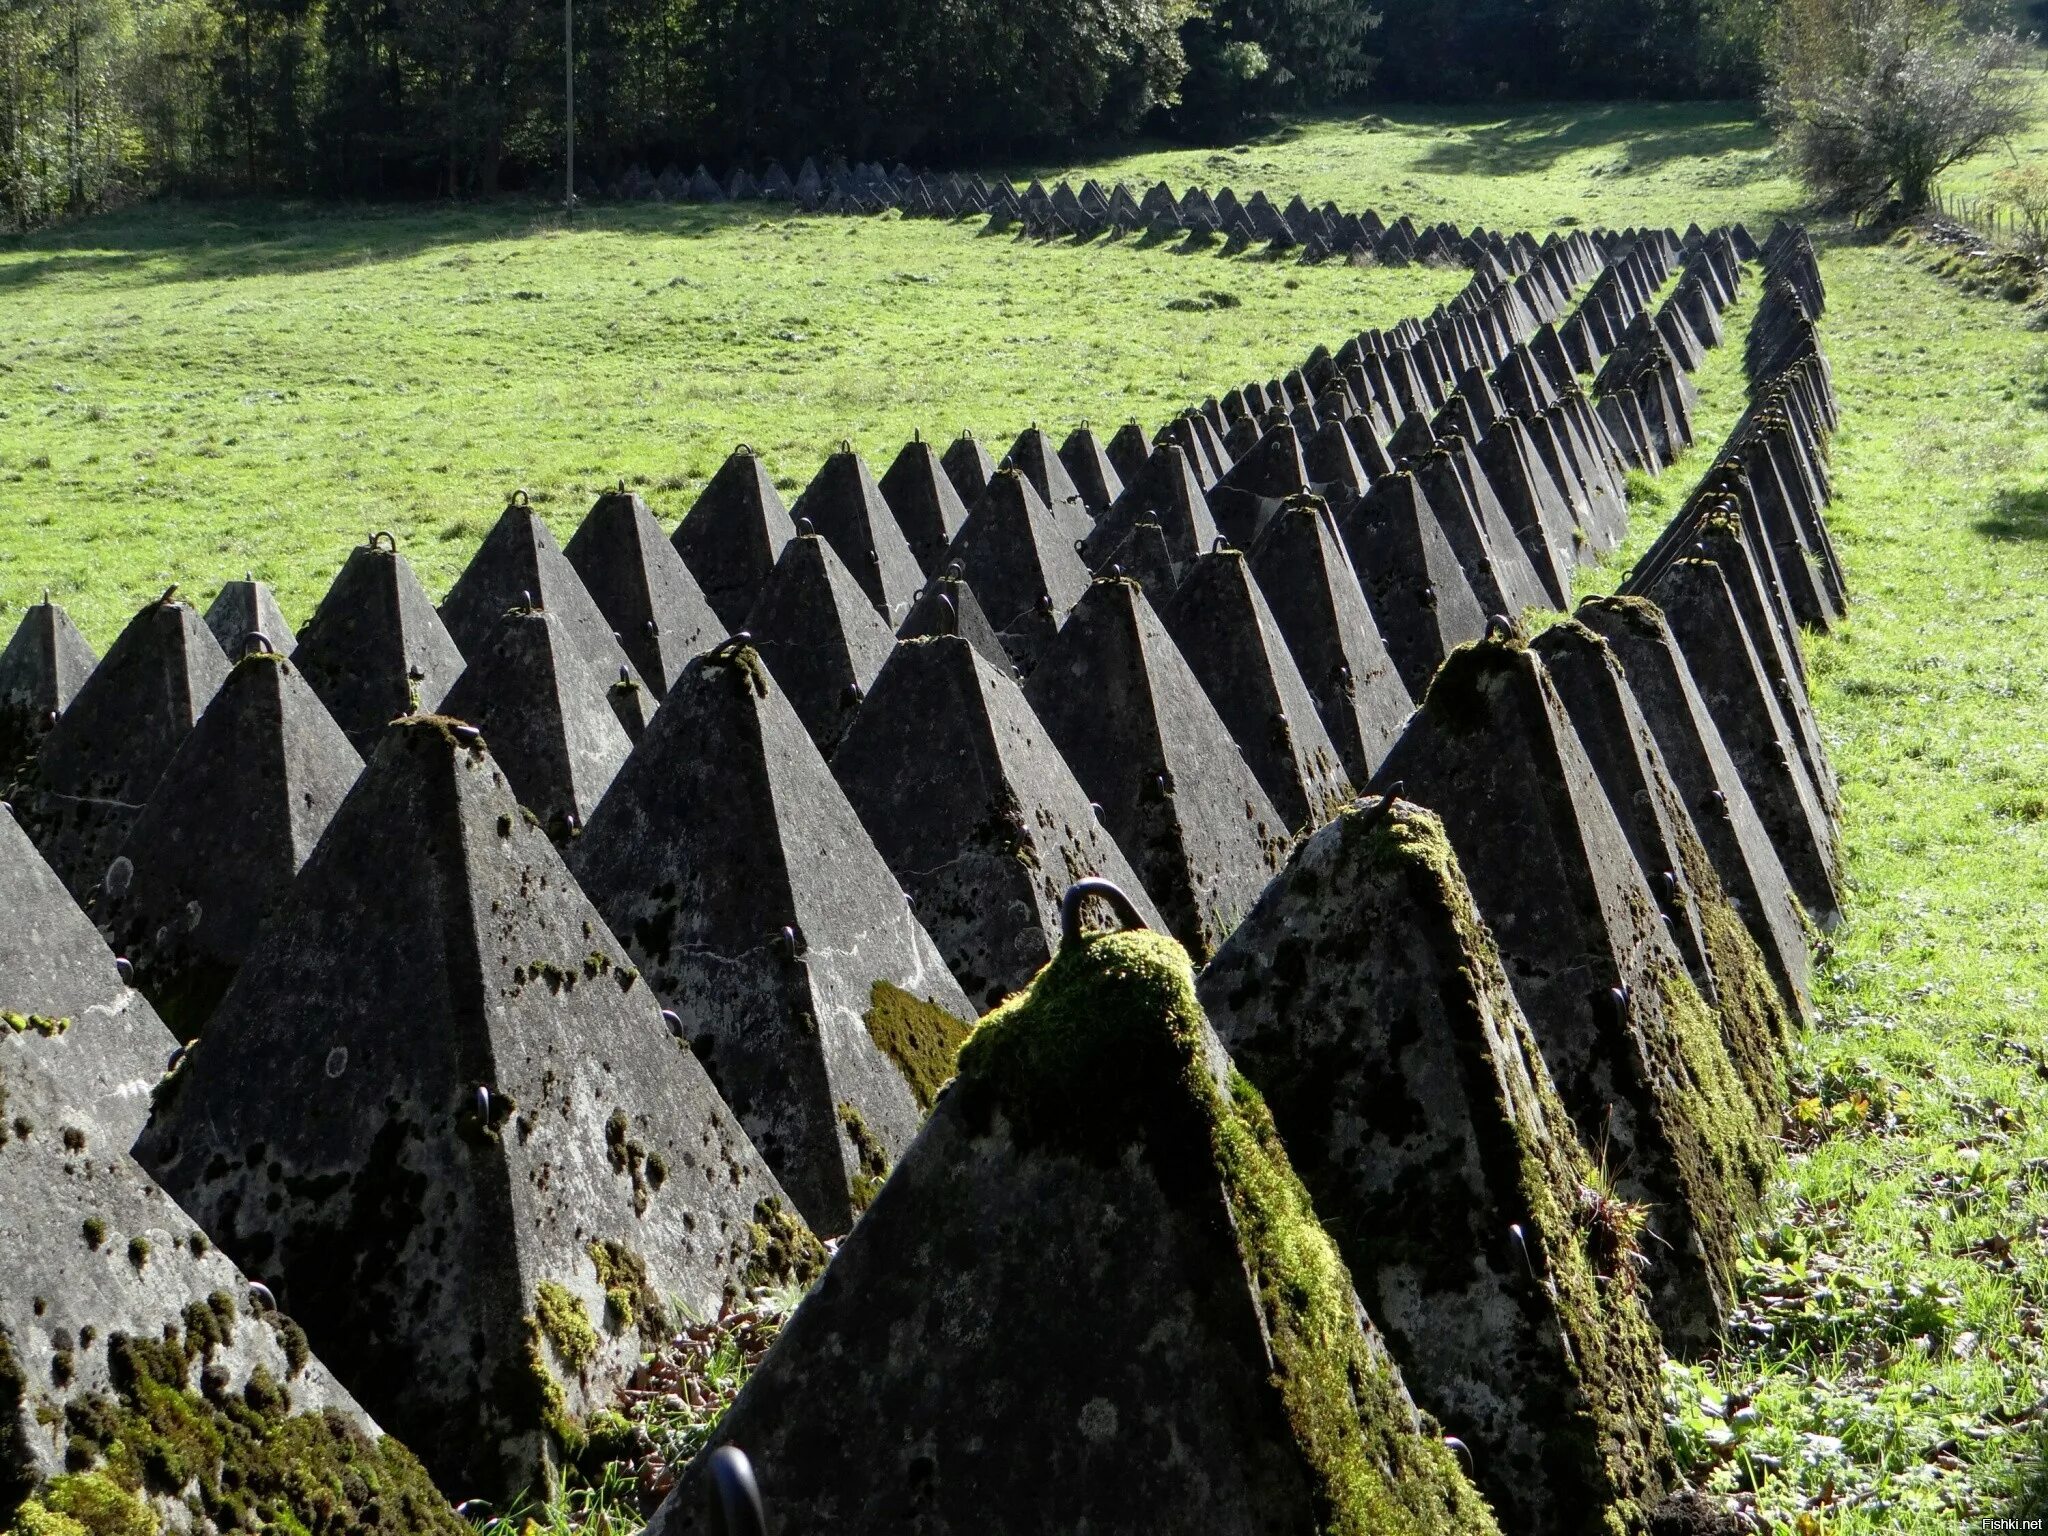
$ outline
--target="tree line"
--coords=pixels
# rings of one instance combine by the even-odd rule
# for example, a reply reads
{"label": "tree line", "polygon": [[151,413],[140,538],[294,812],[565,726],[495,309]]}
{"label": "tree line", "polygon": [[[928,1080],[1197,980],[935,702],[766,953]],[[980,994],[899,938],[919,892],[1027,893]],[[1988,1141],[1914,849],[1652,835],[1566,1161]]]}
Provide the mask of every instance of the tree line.
{"label": "tree line", "polygon": [[[578,164],[600,186],[630,166],[796,162],[809,153],[945,164],[1080,147],[1142,130],[1198,141],[1232,138],[1274,115],[1377,98],[1424,100],[1761,95],[1776,11],[1803,0],[947,0],[575,0],[573,41]],[[563,0],[0,0],[0,215],[17,228],[159,188],[348,196],[471,195],[552,184],[562,174],[565,46]]]}

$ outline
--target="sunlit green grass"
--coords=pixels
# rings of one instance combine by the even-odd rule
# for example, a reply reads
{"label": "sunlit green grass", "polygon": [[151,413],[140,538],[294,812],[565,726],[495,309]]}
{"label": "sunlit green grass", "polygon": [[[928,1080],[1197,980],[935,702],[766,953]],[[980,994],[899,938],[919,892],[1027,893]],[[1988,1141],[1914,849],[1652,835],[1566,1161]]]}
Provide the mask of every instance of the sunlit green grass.
{"label": "sunlit green grass", "polygon": [[[978,236],[979,225],[643,206],[594,210],[571,227],[529,204],[320,214],[312,209],[170,208],[102,219],[0,250],[0,627],[48,586],[101,645],[138,604],[179,580],[199,599],[250,568],[276,585],[288,619],[303,621],[351,544],[388,527],[437,596],[454,578],[514,487],[526,486],[564,539],[598,490],[624,478],[671,524],[735,444],[752,443],[793,493],[844,438],[863,450],[878,476],[913,431],[946,441],[967,427],[1000,449],[1033,420],[1060,434],[1085,418],[1112,429],[1134,415],[1153,428],[1192,399],[1299,364],[1311,344],[1428,309],[1464,284],[1462,271],[1317,268],[1105,241],[1078,249]],[[1165,307],[1210,291],[1240,302],[1192,313]]]}
{"label": "sunlit green grass", "polygon": [[[976,237],[973,227],[642,208],[600,212],[571,232],[528,206],[332,215],[241,208],[149,210],[0,248],[0,623],[50,581],[104,642],[129,607],[179,578],[201,593],[251,564],[276,581],[299,620],[350,542],[393,525],[437,592],[453,577],[511,484],[531,485],[564,533],[594,489],[624,475],[671,521],[732,442],[754,441],[793,485],[844,435],[879,460],[905,436],[1163,415],[1209,390],[1298,361],[1313,342],[1429,307],[1461,274],[1304,269],[1098,243],[1078,249]],[[2033,1405],[2048,1394],[2048,1034],[2041,1003],[2048,990],[2048,341],[2010,304],[1962,295],[1904,250],[1817,228],[1831,305],[1824,331],[1844,409],[1831,519],[1856,597],[1849,621],[1808,646],[1816,708],[1846,795],[1847,921],[1823,943],[1816,1030],[1803,1051],[1788,1176],[1751,1268],[1753,1327],[1719,1361],[1674,1375],[1675,1439],[1699,1479],[1755,1488],[1778,1530],[1950,1536],[1965,1518],[2007,1512],[2040,1459]],[[1507,227],[1746,219],[1760,231],[1799,200],[1756,124],[1731,107],[1650,105],[1567,112],[1440,112],[1320,125],[1229,151],[1149,153],[1062,171],[1235,186]],[[1742,406],[1734,345],[1703,370],[1702,436],[1716,441]],[[1679,502],[1705,456],[1696,452],[1671,477],[1637,488],[1636,549]],[[1164,304],[1215,287],[1243,297],[1243,307],[1183,315]],[[1962,186],[2003,162],[1988,156],[1959,172]]]}

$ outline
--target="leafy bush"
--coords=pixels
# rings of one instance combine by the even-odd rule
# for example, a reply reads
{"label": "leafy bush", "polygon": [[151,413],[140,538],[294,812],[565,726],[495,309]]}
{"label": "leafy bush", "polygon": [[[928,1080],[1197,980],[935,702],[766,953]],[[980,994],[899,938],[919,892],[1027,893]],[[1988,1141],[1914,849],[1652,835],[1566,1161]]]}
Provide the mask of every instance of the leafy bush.
{"label": "leafy bush", "polygon": [[2024,128],[2030,118],[2033,90],[2020,37],[2010,27],[1972,32],[1954,5],[1942,0],[1786,0],[1778,18],[1767,103],[1798,173],[1832,208],[1873,212],[1893,203],[1909,215],[1927,205],[1936,175],[1984,146]]}

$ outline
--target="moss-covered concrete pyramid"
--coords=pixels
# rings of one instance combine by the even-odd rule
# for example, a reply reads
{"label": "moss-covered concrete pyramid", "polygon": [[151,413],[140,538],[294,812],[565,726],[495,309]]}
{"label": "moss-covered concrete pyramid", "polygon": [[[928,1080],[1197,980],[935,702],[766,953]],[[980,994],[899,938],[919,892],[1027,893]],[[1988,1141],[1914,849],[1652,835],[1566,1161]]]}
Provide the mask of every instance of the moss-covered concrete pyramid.
{"label": "moss-covered concrete pyramid", "polygon": [[360,754],[373,753],[389,721],[414,712],[432,712],[463,670],[464,659],[409,564],[386,535],[354,549],[302,631],[292,660]]}
{"label": "moss-covered concrete pyramid", "polygon": [[303,1323],[315,1348],[381,1422],[417,1447],[445,1489],[501,1502],[583,1443],[674,1300],[701,1317],[802,1235],[774,1179],[542,832],[529,824],[475,731],[437,716],[395,723],[195,1046],[163,1089],[136,1155],[196,1221]]}
{"label": "moss-covered concrete pyramid", "polygon": [[87,905],[97,924],[132,966],[135,980],[180,1040],[197,1036],[357,777],[362,760],[291,663],[276,653],[254,652],[239,661],[172,761]]}
{"label": "moss-covered concrete pyramid", "polygon": [[820,535],[800,533],[785,548],[748,617],[745,631],[822,754],[832,754],[861,707],[865,692],[888,660],[895,638],[832,545]]}
{"label": "moss-covered concrete pyramid", "polygon": [[1269,604],[1239,551],[1222,549],[1199,556],[1160,615],[1182,655],[1208,695],[1255,775],[1292,831],[1323,822],[1350,793],[1350,781]]}
{"label": "moss-covered concrete pyramid", "polygon": [[1662,754],[1613,652],[1595,632],[1569,619],[1546,630],[1532,642],[1556,688],[1619,823],[1645,882],[1701,993],[1718,1017],[1728,1054],[1766,1124],[1785,1103],[1785,1073],[1792,1043],[1793,1015],[1778,993],[1757,944],[1728,900],[1689,813],[1665,767]]}
{"label": "moss-covered concrete pyramid", "polygon": [[785,696],[751,647],[734,640],[688,667],[569,855],[571,867],[691,1043],[805,1219],[823,1234],[844,1232],[865,1204],[875,1180],[911,1142],[937,1080],[930,1060],[934,1042],[956,1037],[973,1011]]}
{"label": "moss-covered concrete pyramid", "polygon": [[613,680],[598,672],[559,616],[543,608],[517,608],[502,615],[484,639],[471,648],[469,665],[442,702],[441,712],[481,728],[519,803],[533,814],[559,847],[591,814],[634,746],[609,694]]}
{"label": "moss-covered concrete pyramid", "polygon": [[0,1527],[27,1536],[140,1536],[163,1529],[357,1532],[364,1536],[454,1536],[466,1529],[413,1455],[384,1434],[309,1350],[305,1333],[252,1290],[242,1273],[127,1155],[124,1137],[109,1132],[60,1082],[0,1050],[0,1112],[11,1129],[0,1137]]}
{"label": "moss-covered concrete pyramid", "polygon": [[695,580],[638,495],[622,488],[601,494],[563,550],[646,686],[658,700],[688,660],[721,639],[726,631]]}
{"label": "moss-covered concrete pyramid", "polygon": [[1060,893],[1076,879],[1101,876],[1134,893],[1147,919],[1157,922],[1124,855],[1096,817],[1084,792],[1009,674],[989,666],[964,638],[940,636],[898,645],[832,762],[833,771],[970,1001],[987,1008],[1023,987],[1050,958],[1058,942]]}
{"label": "moss-covered concrete pyramid", "polygon": [[14,800],[16,812],[45,857],[74,895],[82,897],[100,880],[170,760],[228,673],[227,659],[194,608],[174,599],[175,589],[143,608],[129,623],[41,743]]}
{"label": "moss-covered concrete pyramid", "polygon": [[1289,826],[1270,801],[1195,675],[1134,580],[1107,577],[1093,582],[1026,684],[1026,695],[1177,938],[1203,960],[1226,938],[1283,861]]}
{"label": "moss-covered concrete pyramid", "polygon": [[[1196,1003],[1187,954],[1160,934],[1133,932],[1071,939],[1027,991],[982,1022],[927,1127],[721,1422],[714,1440],[743,1446],[753,1461],[773,1531],[916,1530],[938,1536],[1084,1530],[1107,1536],[1171,1531],[1482,1535],[1496,1526],[1430,1423],[1415,1411],[1254,1090],[1232,1070]],[[652,1536],[704,1531],[707,1461],[700,1456],[652,1522]]]}
{"label": "moss-covered concrete pyramid", "polygon": [[1649,1206],[1645,1251],[1653,1314],[1671,1348],[1706,1347],[1719,1336],[1734,1295],[1735,1259],[1742,1227],[1754,1217],[1775,1157],[1769,1136],[1724,1047],[1718,1023],[1688,975],[1553,684],[1537,658],[1518,640],[1497,638],[1462,648],[1446,662],[1409,730],[1390,754],[1373,789],[1405,782],[1405,795],[1440,815],[1569,1114],[1624,1199]]}
{"label": "moss-covered concrete pyramid", "polygon": [[61,607],[46,599],[27,608],[0,658],[0,782],[5,782],[28,756],[68,706],[97,664],[97,657]]}
{"label": "moss-covered concrete pyramid", "polygon": [[1624,668],[1631,690],[1656,740],[1668,773],[1689,813],[1725,893],[1750,931],[1788,1009],[1796,1019],[1811,1020],[1811,963],[1798,905],[1779,855],[1762,825],[1716,725],[1660,610],[1643,598],[1603,597],[1582,602],[1574,617],[1606,639]]}
{"label": "moss-covered concrete pyramid", "polygon": [[741,627],[764,581],[795,529],[765,465],[750,447],[743,445],[725,460],[673,534],[672,541],[721,623],[730,631]]}
{"label": "moss-covered concrete pyramid", "polygon": [[177,1043],[141,993],[123,977],[112,953],[8,811],[0,809],[0,1069],[16,1063],[49,1074],[67,1101],[105,1127],[120,1150],[128,1149],[148,1116],[150,1093],[168,1065]]}
{"label": "moss-covered concrete pyramid", "polygon": [[1351,782],[1361,785],[1369,778],[1413,711],[1413,701],[1386,648],[1325,504],[1316,497],[1292,500],[1274,513],[1249,556],[1249,568],[1270,605]]}
{"label": "moss-covered concrete pyramid", "polygon": [[1645,1306],[1629,1233],[1566,1115],[1439,822],[1416,806],[1374,801],[1350,809],[1306,842],[1200,977],[1200,999],[1232,1059],[1265,1097],[1294,1163],[1419,1402],[1471,1448],[1475,1478],[1511,1530],[1537,1536],[1636,1530],[1673,1476],[1661,1419],[1661,1347]]}

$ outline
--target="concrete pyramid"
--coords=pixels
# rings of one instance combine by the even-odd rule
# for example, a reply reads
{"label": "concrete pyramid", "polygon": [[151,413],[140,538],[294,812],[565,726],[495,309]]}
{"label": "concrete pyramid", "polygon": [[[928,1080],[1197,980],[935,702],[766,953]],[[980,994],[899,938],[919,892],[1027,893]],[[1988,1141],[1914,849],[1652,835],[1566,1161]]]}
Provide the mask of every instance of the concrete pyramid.
{"label": "concrete pyramid", "polygon": [[791,510],[801,532],[804,519],[833,547],[892,633],[907,617],[924,574],[886,500],[861,457],[847,446],[830,456]]}
{"label": "concrete pyramid", "polygon": [[1156,609],[1164,610],[1176,588],[1178,574],[1161,524],[1148,519],[1134,525],[1103,568],[1105,574],[1128,576],[1137,580]]}
{"label": "concrete pyramid", "polygon": [[1250,570],[1265,595],[1351,783],[1364,784],[1413,711],[1413,701],[1382,640],[1325,505],[1317,498],[1300,498],[1276,511],[1249,557]]}
{"label": "concrete pyramid", "polygon": [[898,645],[832,763],[834,773],[971,1003],[987,1009],[1024,986],[1050,958],[1058,943],[1060,894],[1075,879],[1101,876],[1132,892],[1146,918],[1156,920],[1123,853],[1096,819],[1089,800],[1007,671],[991,667],[963,638],[941,636]]}
{"label": "concrete pyramid", "polygon": [[966,519],[968,509],[935,448],[920,437],[906,443],[879,481],[880,490],[908,542],[914,559],[927,577],[938,573],[944,553]]}
{"label": "concrete pyramid", "polygon": [[470,665],[443,701],[440,712],[480,728],[515,798],[559,847],[565,845],[595,809],[634,745],[608,697],[610,682],[596,671],[559,616],[543,608],[517,608],[504,614],[482,642],[472,647]]}
{"label": "concrete pyramid", "polygon": [[248,636],[259,633],[269,642],[268,651],[289,657],[296,645],[296,638],[278,606],[270,586],[255,579],[252,574],[242,580],[225,583],[206,612],[205,622],[226,654],[234,658],[244,653]]}
{"label": "concrete pyramid", "polygon": [[386,1426],[419,1446],[441,1484],[501,1503],[581,1442],[584,1416],[610,1406],[649,1338],[664,1335],[669,1297],[700,1317],[806,1242],[769,1173],[542,832],[527,823],[479,735],[440,716],[395,722],[193,1050],[163,1091],[136,1155],[233,1259],[263,1277],[324,1358]]}
{"label": "concrete pyramid", "polygon": [[1349,796],[1349,780],[1271,609],[1238,550],[1217,550],[1197,559],[1161,616],[1178,649],[1201,684],[1255,776],[1291,831],[1322,823]]}
{"label": "concrete pyramid", "polygon": [[821,753],[831,755],[862,705],[862,698],[889,657],[895,639],[829,542],[817,535],[800,533],[785,549],[746,622],[746,633]]}
{"label": "concrete pyramid", "polygon": [[[981,1024],[931,1122],[783,1333],[651,1524],[650,1536],[706,1532],[711,1452],[722,1443],[744,1446],[757,1470],[770,1529],[781,1532],[915,1529],[936,1536],[1085,1530],[1096,1536],[1202,1531],[1216,1536],[1330,1530],[1488,1536],[1494,1520],[1407,1394],[1253,1091],[1233,1071],[1195,1002],[1187,956],[1163,936],[1138,932],[1069,938],[1031,988]],[[1023,1404],[1035,1429],[1033,1454],[990,1454],[1015,1442]]]}
{"label": "concrete pyramid", "polygon": [[227,674],[227,659],[194,608],[173,598],[174,589],[136,614],[41,742],[31,768],[16,792],[15,812],[45,858],[76,896],[83,897],[100,879],[171,758]]}
{"label": "concrete pyramid", "polygon": [[725,460],[673,534],[672,541],[720,622],[729,631],[741,626],[771,568],[796,530],[762,460],[744,444]]}
{"label": "concrete pyramid", "polygon": [[1796,900],[1782,862],[1763,827],[1718,729],[1661,612],[1643,598],[1589,598],[1574,616],[1605,639],[1621,663],[1645,719],[1656,738],[1668,774],[1688,810],[1725,893],[1751,933],[1787,1007],[1798,1020],[1811,1020],[1811,964]]}
{"label": "concrete pyramid", "polygon": [[1293,1161],[1419,1404],[1469,1447],[1476,1480],[1509,1529],[1537,1536],[1637,1528],[1674,1477],[1661,1422],[1662,1353],[1633,1261],[1584,1211],[1600,1181],[1565,1112],[1439,821],[1413,805],[1371,802],[1350,809],[1304,843],[1199,979],[1199,997],[1231,1058],[1263,1095]]}
{"label": "concrete pyramid", "polygon": [[1021,472],[1007,466],[995,474],[947,553],[946,566],[957,563],[1016,666],[1028,674],[1089,581],[1088,573],[1046,506]]}
{"label": "concrete pyramid", "polygon": [[89,902],[89,909],[161,1016],[181,1041],[197,1036],[361,771],[362,760],[290,661],[257,650],[238,662],[172,760]]}
{"label": "concrete pyramid", "polygon": [[1435,514],[1412,474],[1401,470],[1377,480],[1364,497],[1347,505],[1337,518],[1338,531],[1383,641],[1412,698],[1420,698],[1445,657],[1459,645],[1483,637],[1487,618]]}
{"label": "concrete pyramid", "polygon": [[1572,576],[1583,540],[1569,507],[1536,450],[1520,417],[1505,416],[1480,444],[1478,460],[1545,591],[1551,607],[1562,610],[1570,608]]}
{"label": "concrete pyramid", "polygon": [[1199,480],[1185,452],[1176,444],[1163,444],[1154,451],[1081,545],[1081,557],[1091,570],[1100,570],[1139,521],[1159,523],[1177,574],[1184,574],[1188,565],[1214,547],[1219,536]]}
{"label": "concrete pyramid", "polygon": [[374,750],[388,721],[414,712],[432,712],[464,668],[463,657],[395,542],[384,544],[377,538],[353,551],[301,633],[292,661],[361,755]]}
{"label": "concrete pyramid", "polygon": [[1143,470],[1153,451],[1152,444],[1141,424],[1133,418],[1117,429],[1104,451],[1113,467],[1126,486]]}
{"label": "concrete pyramid", "polygon": [[5,782],[33,751],[79,691],[99,660],[62,608],[47,599],[28,607],[0,657],[0,782]]}
{"label": "concrete pyramid", "polygon": [[930,581],[896,638],[902,640],[934,635],[958,635],[967,640],[984,660],[1006,675],[1015,675],[1015,664],[965,580],[960,564],[952,563]]}
{"label": "concrete pyramid", "polygon": [[1800,762],[1822,808],[1831,820],[1840,818],[1840,792],[1810,706],[1800,628],[1786,603],[1769,546],[1750,534],[1738,510],[1732,506],[1702,521],[1694,547],[1721,566],[1736,607],[1774,691]]}
{"label": "concrete pyramid", "polygon": [[930,1096],[950,1072],[950,1051],[974,1013],[779,687],[751,647],[735,640],[689,667],[570,854],[572,868],[691,1043],[806,1220],[826,1235],[845,1232],[871,1195],[875,1180],[913,1139]]}
{"label": "concrete pyramid", "polygon": [[1049,435],[1034,424],[1019,435],[1004,458],[1004,464],[1016,468],[1029,482],[1047,506],[1060,530],[1072,542],[1085,538],[1093,529],[1093,514],[1067,470]]}
{"label": "concrete pyramid", "polygon": [[942,465],[963,505],[971,507],[986,489],[995,472],[995,463],[984,448],[971,432],[963,432],[947,449],[942,457]]}
{"label": "concrete pyramid", "polygon": [[563,551],[646,687],[658,699],[689,659],[723,638],[725,630],[698,584],[638,495],[621,489],[601,494]]}
{"label": "concrete pyramid", "polygon": [[1059,457],[1091,517],[1098,518],[1113,504],[1122,492],[1124,482],[1102,443],[1088,424],[1084,422],[1061,443]]}
{"label": "concrete pyramid", "polygon": [[1274,808],[1198,680],[1134,580],[1109,578],[1093,581],[1026,682],[1025,693],[1170,927],[1192,953],[1206,959],[1248,908],[1283,859],[1289,824]]}
{"label": "concrete pyramid", "polygon": [[1468,477],[1460,455],[1442,447],[1422,457],[1414,466],[1419,486],[1437,517],[1477,598],[1488,613],[1514,618],[1527,608],[1548,606],[1549,596],[1500,505],[1481,475]]}
{"label": "concrete pyramid", "polygon": [[1490,640],[1458,650],[1439,672],[1415,721],[1381,768],[1381,785],[1405,781],[1405,794],[1441,816],[1568,1113],[1624,1200],[1647,1206],[1646,1278],[1665,1343],[1674,1349],[1705,1347],[1719,1336],[1734,1296],[1734,1265],[1741,1227],[1755,1215],[1772,1163],[1770,1141],[1724,1048],[1718,1024],[1697,991],[1661,922],[1613,812],[1542,663],[1516,640]]}
{"label": "concrete pyramid", "polygon": [[1794,1017],[1781,999],[1757,945],[1726,896],[1688,810],[1671,779],[1656,740],[1610,647],[1592,630],[1568,619],[1547,629],[1531,643],[1552,680],[1619,823],[1649,891],[1700,992],[1719,1019],[1723,1043],[1761,1119],[1767,1122],[1783,1107]]}
{"label": "concrete pyramid", "polygon": [[104,1127],[120,1151],[131,1145],[147,1117],[150,1091],[164,1072],[177,1043],[140,992],[130,986],[105,943],[8,811],[0,808],[0,1073],[16,1067],[46,1072],[74,1107]]}
{"label": "concrete pyramid", "polygon": [[16,1129],[0,1140],[0,1360],[8,1367],[4,1451],[0,1453],[0,1511],[20,1533],[141,1533],[163,1529],[376,1531],[394,1536],[458,1536],[467,1529],[409,1451],[382,1431],[310,1352],[300,1326],[263,1302],[239,1269],[126,1153],[127,1134],[110,1131],[64,1079],[14,1057],[0,1043],[0,1107]]}
{"label": "concrete pyramid", "polygon": [[1659,575],[1649,595],[1660,606],[1760,820],[1807,915],[1825,928],[1840,922],[1840,856],[1835,828],[1798,754],[1793,731],[1744,623],[1722,568],[1710,560],[1686,559],[1674,562]]}
{"label": "concrete pyramid", "polygon": [[1309,475],[1295,428],[1283,422],[1266,430],[1250,450],[1230,467],[1209,492],[1209,508],[1219,531],[1239,548],[1250,549],[1286,499],[1310,492]]}
{"label": "concrete pyramid", "polygon": [[[560,636],[580,650],[590,674],[608,686],[620,667],[631,665],[610,624],[538,515],[521,492],[515,496],[441,604],[438,612],[465,658],[481,650],[509,610],[538,607],[549,611],[559,623]],[[636,668],[629,676],[640,683]]]}

